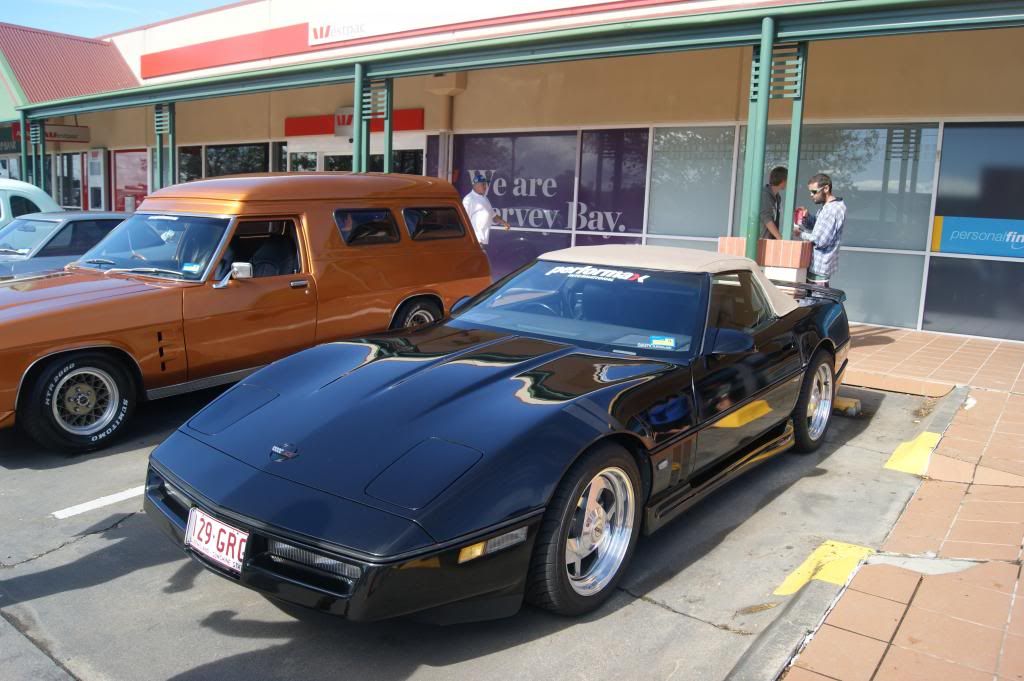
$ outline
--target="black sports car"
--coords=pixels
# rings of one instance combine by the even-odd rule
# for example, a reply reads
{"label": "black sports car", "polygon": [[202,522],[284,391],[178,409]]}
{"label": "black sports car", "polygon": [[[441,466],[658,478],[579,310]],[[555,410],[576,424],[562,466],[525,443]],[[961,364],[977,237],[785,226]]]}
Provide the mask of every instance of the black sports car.
{"label": "black sports car", "polygon": [[151,455],[145,502],[147,511],[186,552],[209,569],[276,598],[364,621],[418,612],[442,623],[498,617],[517,612],[524,599],[556,612],[575,616],[595,608],[609,596],[626,568],[641,530],[650,534],[722,482],[785,449],[814,450],[829,428],[833,397],[846,363],[850,335],[841,292],[801,284],[784,293],[749,260],[700,251],[642,246],[597,246],[550,252],[460,305],[441,323],[357,340],[328,343],[273,363],[224,393],[171,436]]}

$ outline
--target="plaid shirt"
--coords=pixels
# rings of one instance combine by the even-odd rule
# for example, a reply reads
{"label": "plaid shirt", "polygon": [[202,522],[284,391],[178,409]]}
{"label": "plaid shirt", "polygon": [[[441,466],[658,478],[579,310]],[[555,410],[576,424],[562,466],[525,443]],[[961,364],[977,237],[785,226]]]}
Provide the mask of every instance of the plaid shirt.
{"label": "plaid shirt", "polygon": [[838,269],[839,252],[846,213],[846,205],[842,199],[837,199],[824,204],[815,216],[807,215],[799,237],[814,244],[812,261],[808,272],[824,279],[832,278]]}

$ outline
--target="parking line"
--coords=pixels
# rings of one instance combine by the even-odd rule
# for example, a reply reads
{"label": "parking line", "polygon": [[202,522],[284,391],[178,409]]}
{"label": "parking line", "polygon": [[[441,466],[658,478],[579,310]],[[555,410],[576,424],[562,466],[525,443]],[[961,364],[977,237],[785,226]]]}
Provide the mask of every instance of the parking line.
{"label": "parking line", "polygon": [[58,519],[64,519],[138,496],[143,494],[145,487],[139,486],[130,489],[60,510],[53,512],[52,516]]}
{"label": "parking line", "polygon": [[803,563],[787,576],[783,583],[774,591],[774,595],[790,595],[797,592],[812,579],[839,585],[843,585],[860,562],[875,552],[872,548],[830,540],[817,547]]}
{"label": "parking line", "polygon": [[924,474],[927,469],[931,453],[937,445],[942,436],[938,433],[925,431],[909,442],[901,443],[895,450],[885,465],[885,468],[920,476]]}

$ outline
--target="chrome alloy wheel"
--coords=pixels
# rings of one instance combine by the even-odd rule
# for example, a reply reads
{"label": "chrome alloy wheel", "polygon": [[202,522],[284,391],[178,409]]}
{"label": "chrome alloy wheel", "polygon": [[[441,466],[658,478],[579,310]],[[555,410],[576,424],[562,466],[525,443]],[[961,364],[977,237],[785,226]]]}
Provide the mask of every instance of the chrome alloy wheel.
{"label": "chrome alloy wheel", "polygon": [[410,328],[432,323],[436,321],[434,315],[429,310],[423,309],[419,309],[412,313],[407,320],[406,324],[406,328]]}
{"label": "chrome alloy wheel", "polygon": [[106,372],[97,368],[91,367],[72,371],[62,378],[53,392],[52,409],[56,423],[64,430],[74,435],[89,436],[103,430],[115,419],[120,401],[119,391],[115,380]]}
{"label": "chrome alloy wheel", "polygon": [[819,365],[812,380],[811,392],[807,407],[808,433],[812,440],[818,440],[824,432],[830,419],[833,406],[833,399],[834,391],[832,367],[826,362]]}
{"label": "chrome alloy wheel", "polygon": [[574,515],[569,528],[565,551],[565,562],[570,584],[577,594],[588,596],[600,592],[616,575],[628,549],[633,530],[635,503],[633,487],[626,472],[617,467],[610,467],[602,470],[591,480],[578,500]]}

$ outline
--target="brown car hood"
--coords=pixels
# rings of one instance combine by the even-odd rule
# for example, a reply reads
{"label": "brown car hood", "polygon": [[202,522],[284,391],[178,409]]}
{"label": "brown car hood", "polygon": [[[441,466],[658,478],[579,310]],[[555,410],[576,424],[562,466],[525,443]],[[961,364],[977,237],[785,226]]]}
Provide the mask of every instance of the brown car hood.
{"label": "brown car hood", "polygon": [[103,299],[150,290],[154,287],[154,282],[115,276],[104,276],[97,273],[69,271],[63,271],[36,276],[21,277],[0,282],[0,319],[31,310],[33,314],[51,309],[55,310]]}

